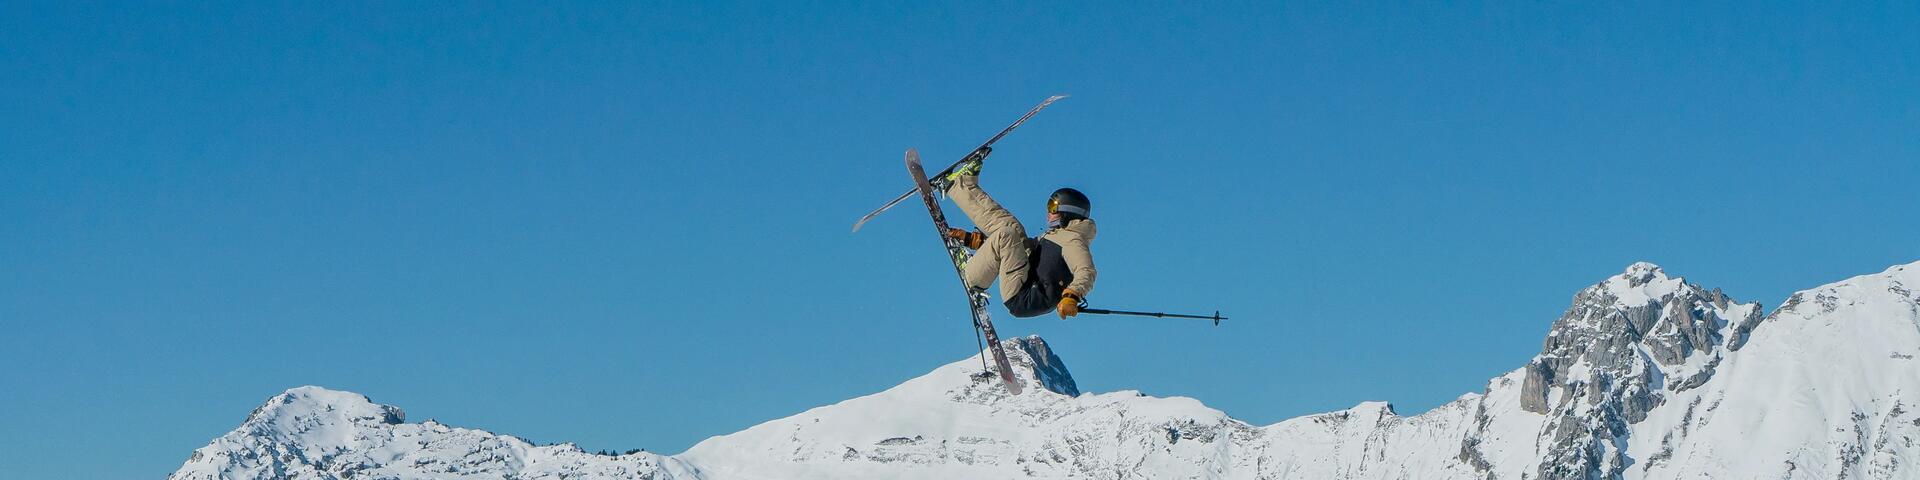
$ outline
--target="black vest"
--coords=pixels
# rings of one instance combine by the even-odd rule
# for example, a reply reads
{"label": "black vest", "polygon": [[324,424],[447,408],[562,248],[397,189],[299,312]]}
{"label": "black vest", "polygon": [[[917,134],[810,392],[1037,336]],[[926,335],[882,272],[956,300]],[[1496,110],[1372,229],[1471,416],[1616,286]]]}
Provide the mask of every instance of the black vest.
{"label": "black vest", "polygon": [[1054,311],[1066,288],[1075,278],[1061,254],[1061,246],[1041,236],[1030,249],[1029,274],[1025,282],[1014,296],[1004,303],[1013,316],[1020,318],[1039,316]]}

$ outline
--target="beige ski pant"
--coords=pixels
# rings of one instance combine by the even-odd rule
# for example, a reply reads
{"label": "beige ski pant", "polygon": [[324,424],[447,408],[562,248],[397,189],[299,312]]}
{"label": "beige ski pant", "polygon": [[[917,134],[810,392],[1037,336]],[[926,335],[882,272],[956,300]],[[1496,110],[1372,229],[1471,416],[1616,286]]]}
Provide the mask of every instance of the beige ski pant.
{"label": "beige ski pant", "polygon": [[977,228],[986,235],[985,241],[964,266],[964,279],[970,287],[984,289],[991,285],[996,276],[1000,279],[1002,301],[1008,300],[1020,291],[1030,272],[1028,261],[1032,246],[1023,226],[1011,213],[992,199],[978,186],[978,176],[965,175],[956,180],[947,193]]}

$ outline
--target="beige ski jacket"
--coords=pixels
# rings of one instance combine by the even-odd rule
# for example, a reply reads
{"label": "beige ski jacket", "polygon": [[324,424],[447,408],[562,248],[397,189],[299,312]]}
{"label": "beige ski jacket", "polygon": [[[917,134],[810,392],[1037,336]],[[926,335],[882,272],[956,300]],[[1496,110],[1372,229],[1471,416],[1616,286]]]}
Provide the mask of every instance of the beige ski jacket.
{"label": "beige ski jacket", "polygon": [[1097,233],[1096,225],[1092,219],[1077,219],[1068,221],[1063,227],[1049,229],[1039,239],[1057,244],[1060,248],[1060,254],[1072,276],[1072,281],[1065,287],[1079,293],[1084,298],[1091,294],[1095,283],[1096,271],[1090,251],[1090,245]]}

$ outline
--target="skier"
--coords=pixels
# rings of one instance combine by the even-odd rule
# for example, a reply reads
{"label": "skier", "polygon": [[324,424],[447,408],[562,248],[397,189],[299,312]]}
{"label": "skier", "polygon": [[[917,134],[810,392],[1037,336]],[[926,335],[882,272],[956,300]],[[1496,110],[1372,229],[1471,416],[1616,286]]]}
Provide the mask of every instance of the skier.
{"label": "skier", "polygon": [[1047,205],[1049,229],[1038,237],[1027,237],[1026,229],[1012,214],[987,195],[977,183],[982,162],[975,160],[957,167],[946,179],[951,183],[946,192],[978,229],[973,231],[951,228],[947,234],[976,251],[964,265],[964,279],[971,289],[984,292],[998,276],[1003,302],[1011,314],[1019,318],[1033,317],[1057,310],[1061,320],[1077,315],[1086,297],[1092,290],[1096,274],[1089,247],[1096,234],[1095,224],[1090,217],[1090,201],[1083,193],[1071,188],[1059,188],[1050,197]]}

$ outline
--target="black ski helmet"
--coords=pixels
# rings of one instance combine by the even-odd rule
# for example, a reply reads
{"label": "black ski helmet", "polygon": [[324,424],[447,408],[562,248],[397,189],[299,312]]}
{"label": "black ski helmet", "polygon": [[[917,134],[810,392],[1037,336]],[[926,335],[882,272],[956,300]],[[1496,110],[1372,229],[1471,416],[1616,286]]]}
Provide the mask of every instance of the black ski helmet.
{"label": "black ski helmet", "polygon": [[1090,201],[1086,195],[1072,188],[1060,188],[1052,193],[1048,201],[1047,213],[1059,213],[1065,220],[1090,218]]}

